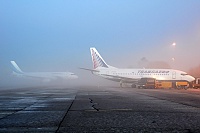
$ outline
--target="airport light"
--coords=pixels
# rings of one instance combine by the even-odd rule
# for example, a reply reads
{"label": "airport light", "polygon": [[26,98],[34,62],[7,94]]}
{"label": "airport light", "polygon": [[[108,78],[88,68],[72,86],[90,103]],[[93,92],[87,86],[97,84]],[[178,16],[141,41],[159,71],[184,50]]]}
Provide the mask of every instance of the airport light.
{"label": "airport light", "polygon": [[176,46],[176,45],[175,41],[172,45],[172,46]]}

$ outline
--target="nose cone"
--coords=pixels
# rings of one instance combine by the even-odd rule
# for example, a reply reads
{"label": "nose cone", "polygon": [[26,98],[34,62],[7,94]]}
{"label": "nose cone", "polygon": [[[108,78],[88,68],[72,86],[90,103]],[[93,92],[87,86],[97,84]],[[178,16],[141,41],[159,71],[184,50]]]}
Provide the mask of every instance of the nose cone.
{"label": "nose cone", "polygon": [[65,75],[66,79],[77,79],[79,77],[73,73],[67,73],[66,77]]}
{"label": "nose cone", "polygon": [[191,82],[195,80],[196,79],[192,76],[189,76],[189,82]]}

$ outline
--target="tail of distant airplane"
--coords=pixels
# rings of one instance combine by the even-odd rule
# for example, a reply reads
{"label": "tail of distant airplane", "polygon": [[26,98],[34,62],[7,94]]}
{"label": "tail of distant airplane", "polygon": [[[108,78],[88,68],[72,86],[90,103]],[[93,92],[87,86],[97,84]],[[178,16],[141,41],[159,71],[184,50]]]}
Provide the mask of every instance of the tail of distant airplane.
{"label": "tail of distant airplane", "polygon": [[23,72],[16,63],[15,61],[11,61],[11,63],[13,66],[13,71],[18,74],[23,74]]}
{"label": "tail of distant airplane", "polygon": [[98,67],[103,67],[107,68],[110,66],[106,64],[106,63],[96,49],[97,48],[90,48],[93,65],[93,68],[96,69]]}

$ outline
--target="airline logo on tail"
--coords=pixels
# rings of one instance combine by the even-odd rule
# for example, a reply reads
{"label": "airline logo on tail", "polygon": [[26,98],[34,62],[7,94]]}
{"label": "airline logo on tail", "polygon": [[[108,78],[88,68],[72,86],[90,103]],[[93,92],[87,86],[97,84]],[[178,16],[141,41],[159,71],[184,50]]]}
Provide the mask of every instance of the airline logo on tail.
{"label": "airline logo on tail", "polygon": [[98,67],[103,67],[108,68],[108,66],[101,56],[95,48],[90,48],[92,59],[93,64],[93,68],[96,69]]}

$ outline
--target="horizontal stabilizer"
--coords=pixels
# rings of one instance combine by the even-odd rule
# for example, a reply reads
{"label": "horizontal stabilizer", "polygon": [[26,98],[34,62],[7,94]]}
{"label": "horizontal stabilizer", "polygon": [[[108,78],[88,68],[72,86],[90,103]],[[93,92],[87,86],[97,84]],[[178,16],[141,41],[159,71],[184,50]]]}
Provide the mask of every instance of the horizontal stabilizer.
{"label": "horizontal stabilizer", "polygon": [[78,68],[81,69],[93,72],[98,72],[100,71],[92,69],[82,68]]}

